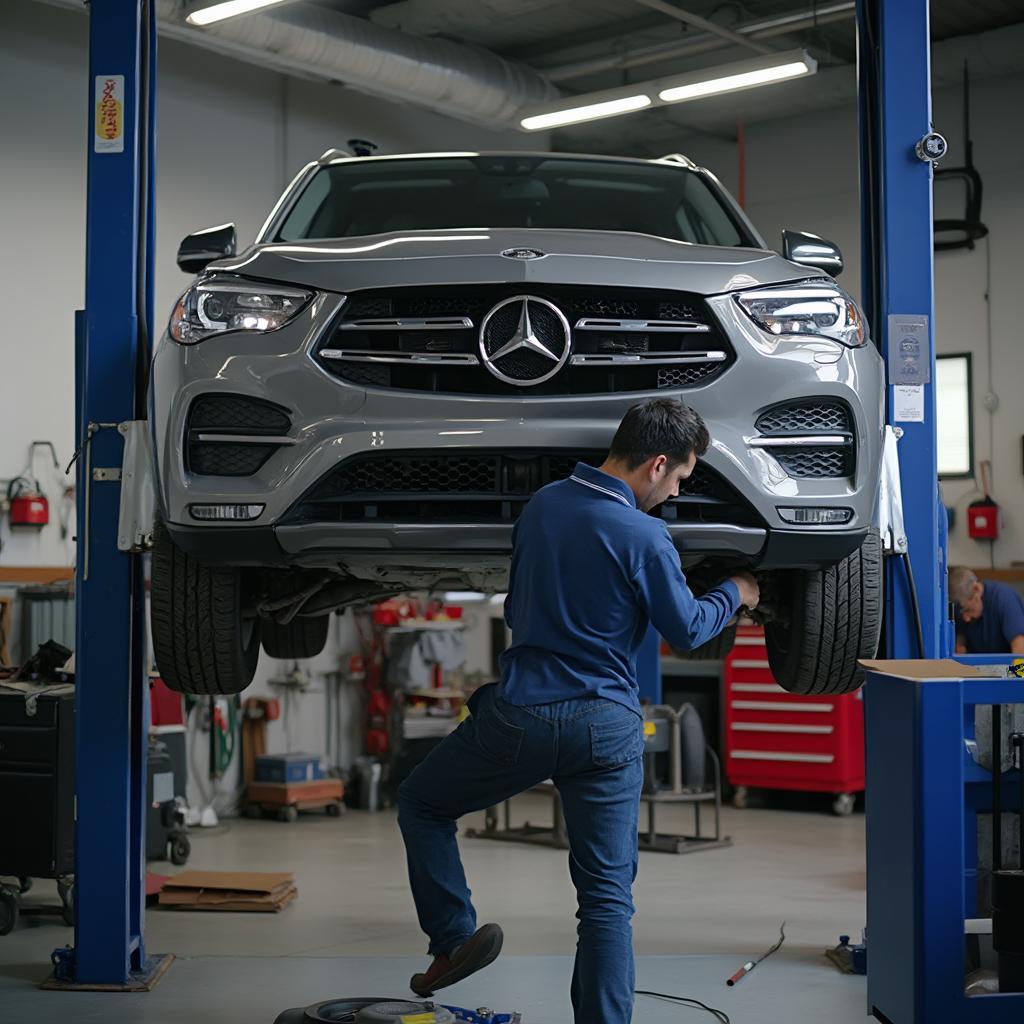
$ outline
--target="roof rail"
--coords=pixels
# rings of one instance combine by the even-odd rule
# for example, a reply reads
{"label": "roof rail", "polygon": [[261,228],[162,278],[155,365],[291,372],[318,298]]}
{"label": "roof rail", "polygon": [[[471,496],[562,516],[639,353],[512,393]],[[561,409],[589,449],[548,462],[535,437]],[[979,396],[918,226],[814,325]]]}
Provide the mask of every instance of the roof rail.
{"label": "roof rail", "polygon": [[690,169],[696,169],[697,165],[686,156],[680,153],[670,153],[658,158],[660,162],[667,162],[679,164]]}
{"label": "roof rail", "polygon": [[352,155],[335,147],[327,150],[315,161],[319,164],[325,164],[340,158],[348,158]]}

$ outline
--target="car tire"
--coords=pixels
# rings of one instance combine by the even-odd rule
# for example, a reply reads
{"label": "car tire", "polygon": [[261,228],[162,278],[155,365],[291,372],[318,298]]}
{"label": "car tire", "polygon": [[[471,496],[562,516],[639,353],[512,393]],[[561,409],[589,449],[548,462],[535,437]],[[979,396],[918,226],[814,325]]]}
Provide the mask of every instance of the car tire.
{"label": "car tire", "polygon": [[270,657],[282,659],[299,659],[313,657],[319,654],[325,647],[328,635],[330,614],[306,617],[298,616],[286,625],[282,625],[271,619],[263,619],[261,625],[261,642],[264,650]]}
{"label": "car tire", "polygon": [[676,657],[686,660],[724,660],[731,651],[735,643],[737,628],[735,624],[726,627],[721,633],[697,647],[688,651],[673,647],[673,652]]}
{"label": "car tire", "polygon": [[788,624],[769,622],[765,628],[765,639],[770,667],[779,685],[789,692],[808,695],[843,694],[855,691],[863,682],[864,674],[857,660],[872,657],[877,653],[882,621],[883,557],[878,532],[870,531],[859,549],[835,565],[821,570],[788,572],[786,581],[789,604]]}
{"label": "car tire", "polygon": [[239,693],[250,684],[255,673],[260,647],[260,619],[244,616],[240,568],[205,565],[175,546],[164,524],[156,523],[152,558],[151,621],[154,656],[161,678],[174,691],[197,695],[223,695]]}

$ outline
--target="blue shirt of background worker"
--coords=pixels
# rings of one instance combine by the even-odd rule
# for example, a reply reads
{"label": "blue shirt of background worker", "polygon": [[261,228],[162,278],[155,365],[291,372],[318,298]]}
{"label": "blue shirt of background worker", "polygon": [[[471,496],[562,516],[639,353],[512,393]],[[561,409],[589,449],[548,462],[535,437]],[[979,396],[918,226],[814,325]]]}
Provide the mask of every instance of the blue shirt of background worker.
{"label": "blue shirt of background worker", "polygon": [[980,581],[969,569],[955,568],[950,571],[950,596],[957,606],[956,631],[957,636],[956,647],[958,653],[1010,653],[1024,655],[1024,599],[1011,586],[993,581]]}

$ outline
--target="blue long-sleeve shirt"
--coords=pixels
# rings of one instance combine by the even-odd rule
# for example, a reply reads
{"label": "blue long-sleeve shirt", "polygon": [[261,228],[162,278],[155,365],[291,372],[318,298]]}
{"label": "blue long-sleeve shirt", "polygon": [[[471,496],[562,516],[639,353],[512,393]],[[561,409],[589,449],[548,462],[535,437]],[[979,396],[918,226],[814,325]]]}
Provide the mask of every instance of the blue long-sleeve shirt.
{"label": "blue long-sleeve shirt", "polygon": [[527,505],[515,526],[509,587],[504,616],[512,632],[512,644],[501,656],[503,699],[515,705],[531,705],[589,696],[608,698],[639,711],[636,656],[650,623],[673,646],[686,650],[695,648],[721,631],[740,606],[737,585],[730,580],[698,599],[692,594],[681,571],[679,557],[663,522],[637,509],[633,493],[625,482],[580,462],[569,479],[542,488]]}

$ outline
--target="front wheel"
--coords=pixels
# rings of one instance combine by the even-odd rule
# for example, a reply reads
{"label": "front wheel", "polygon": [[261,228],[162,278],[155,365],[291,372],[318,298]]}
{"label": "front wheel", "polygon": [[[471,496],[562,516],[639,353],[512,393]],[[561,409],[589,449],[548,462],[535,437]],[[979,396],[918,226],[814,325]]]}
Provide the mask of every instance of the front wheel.
{"label": "front wheel", "polygon": [[241,570],[236,567],[207,566],[174,545],[165,525],[156,523],[152,561],[151,614],[153,649],[160,676],[173,691],[197,695],[226,695],[241,692],[250,684],[255,673],[260,647],[260,620],[253,614],[247,614],[243,600]]}
{"label": "front wheel", "polygon": [[813,571],[788,570],[781,581],[789,607],[783,609],[785,622],[768,622],[765,628],[765,639],[770,667],[777,682],[787,691],[799,694],[843,694],[855,691],[863,683],[864,673],[858,665],[858,660],[873,657],[878,647],[882,620],[882,550],[878,532],[870,531],[859,549],[833,566]]}

